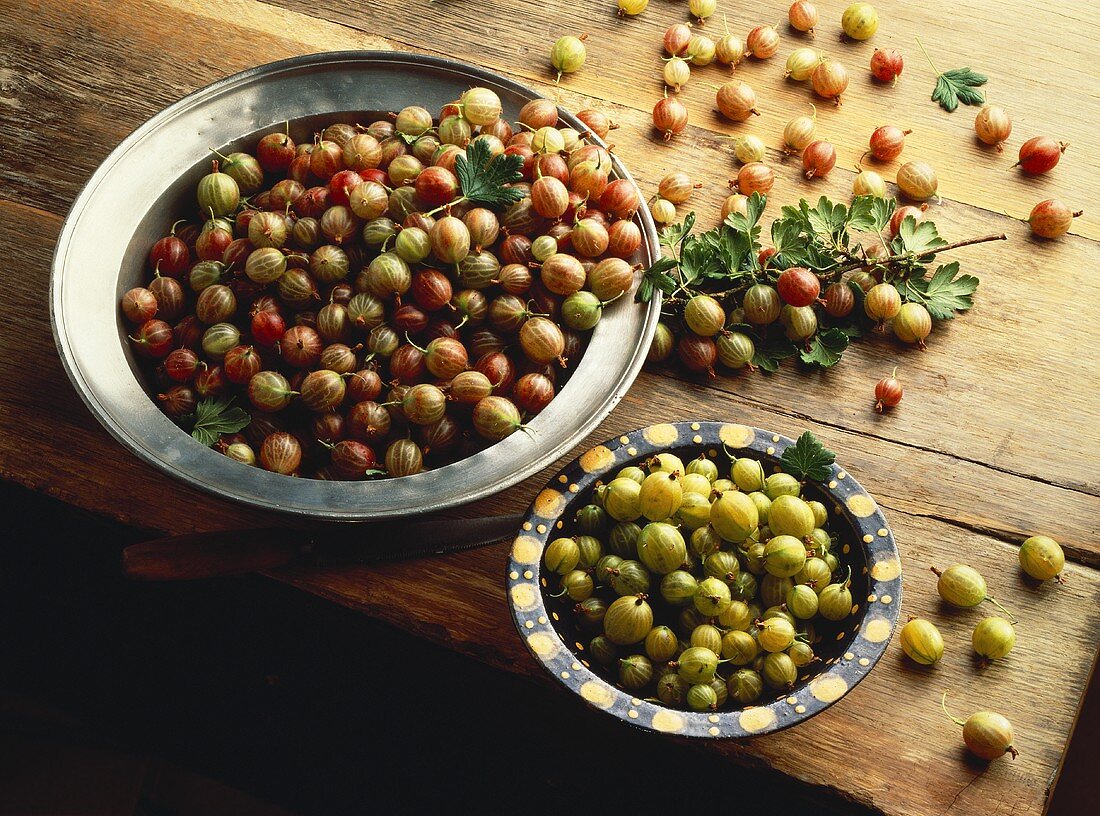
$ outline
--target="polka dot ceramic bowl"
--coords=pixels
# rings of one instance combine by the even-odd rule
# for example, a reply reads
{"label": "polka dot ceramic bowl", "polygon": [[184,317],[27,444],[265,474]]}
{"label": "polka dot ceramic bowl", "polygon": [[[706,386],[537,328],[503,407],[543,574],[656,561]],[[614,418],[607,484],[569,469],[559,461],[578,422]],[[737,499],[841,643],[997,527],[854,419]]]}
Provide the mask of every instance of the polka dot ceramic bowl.
{"label": "polka dot ceramic bowl", "polygon": [[794,688],[780,693],[767,689],[756,704],[739,710],[727,703],[714,713],[673,709],[636,696],[614,685],[612,673],[592,664],[587,655],[587,643],[596,632],[577,629],[569,600],[550,597],[554,583],[541,573],[543,549],[552,538],[573,533],[575,511],[591,502],[596,487],[611,480],[620,469],[662,452],[673,452],[686,462],[703,454],[715,460],[723,477],[728,474],[729,453],[760,459],[768,473],[779,470],[779,458],[793,440],[770,432],[738,424],[711,422],[681,422],[651,426],[622,436],[587,451],[557,476],[536,498],[513,545],[507,569],[508,598],[516,627],[532,654],[550,674],[589,705],[640,728],[683,736],[707,738],[741,738],[773,732],[800,723],[837,701],[869,673],[885,651],[897,621],[901,599],[901,565],[894,539],[874,499],[841,467],[835,464],[826,483],[806,483],[804,496],[823,502],[830,512],[829,530],[839,536],[838,554],[842,567],[852,567],[853,615],[838,623],[815,620],[817,640],[812,646],[820,659],[801,668]]}

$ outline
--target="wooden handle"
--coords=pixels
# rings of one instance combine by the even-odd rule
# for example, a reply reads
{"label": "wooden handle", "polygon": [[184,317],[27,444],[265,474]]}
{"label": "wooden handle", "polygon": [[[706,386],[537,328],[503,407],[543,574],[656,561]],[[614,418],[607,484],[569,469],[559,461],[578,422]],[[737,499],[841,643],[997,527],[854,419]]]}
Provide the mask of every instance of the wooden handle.
{"label": "wooden handle", "polygon": [[303,537],[301,531],[262,529],[181,535],[143,542],[125,548],[122,557],[123,573],[131,579],[157,581],[198,579],[241,574],[284,566],[295,560],[301,553]]}

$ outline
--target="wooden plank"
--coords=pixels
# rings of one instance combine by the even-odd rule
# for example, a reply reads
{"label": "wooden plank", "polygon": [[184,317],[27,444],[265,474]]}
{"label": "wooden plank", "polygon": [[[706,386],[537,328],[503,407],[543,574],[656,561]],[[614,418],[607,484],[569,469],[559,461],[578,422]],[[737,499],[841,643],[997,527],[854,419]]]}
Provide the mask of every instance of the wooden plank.
{"label": "wooden plank", "polygon": [[[781,48],[771,60],[743,62],[732,75],[756,89],[761,113],[746,125],[735,125],[716,116],[712,85],[725,81],[729,70],[720,66],[696,69],[683,94],[694,122],[723,133],[754,133],[777,146],[787,119],[818,105],[820,128],[837,147],[841,165],[851,167],[867,149],[867,140],[874,127],[892,122],[914,130],[902,159],[881,168],[889,179],[904,160],[920,157],[937,168],[944,197],[1025,219],[1035,201],[1056,196],[1093,210],[1095,197],[1087,192],[1100,186],[1100,155],[1089,126],[1100,119],[1100,96],[1090,73],[1100,24],[1074,0],[1058,0],[1035,7],[1018,2],[974,4],[962,12],[947,0],[875,3],[880,19],[879,33],[865,43],[839,42],[840,16],[846,5],[818,4],[821,20],[814,40],[790,30],[786,23],[787,0],[761,4],[719,3],[718,14],[699,29],[716,40],[724,33],[723,14],[731,31],[743,37],[754,26],[780,22]],[[618,19],[613,2],[564,4],[513,0],[512,13],[487,15],[477,4],[446,5],[444,21],[427,40],[409,25],[407,6],[382,4],[368,10],[337,0],[264,0],[386,36],[414,50],[428,49],[547,85],[552,78],[547,57],[554,39],[565,34],[588,33],[588,58],[583,69],[562,81],[570,91],[634,108],[648,114],[661,93],[661,36],[668,25],[689,19],[685,4],[652,3],[638,18]],[[991,77],[985,89],[990,100],[1008,109],[1014,120],[1014,131],[1003,154],[981,145],[973,135],[975,108],[962,107],[951,116],[929,100],[936,78],[914,41],[919,34],[942,71],[969,64]],[[784,62],[794,48],[810,46],[843,63],[852,78],[840,110],[814,96],[808,84],[782,80]],[[1073,144],[1058,171],[1041,178],[1020,177],[1010,168],[1024,139],[1046,133]],[[879,85],[871,78],[867,64],[875,48],[896,48],[904,52],[907,67],[895,87]],[[1076,233],[1100,238],[1100,212],[1077,221]],[[975,49],[974,32],[981,32],[981,49]],[[1034,80],[1041,65],[1042,81]]]}
{"label": "wooden plank", "polygon": [[[905,441],[909,444],[1090,493],[1100,493],[1100,480],[1080,451],[1100,441],[1100,369],[1058,351],[1066,345],[1060,305],[1077,299],[1083,271],[1100,263],[1100,245],[1076,238],[1053,243],[1030,240],[1023,225],[948,201],[935,210],[942,231],[952,239],[1005,229],[1013,240],[961,251],[959,260],[984,278],[976,309],[953,325],[936,330],[929,353],[902,352],[892,341],[864,342],[851,354],[861,365],[845,364],[828,373],[796,378],[789,368],[776,378],[737,377],[730,386],[745,396],[837,426]],[[190,10],[179,11],[175,2],[167,6],[138,4],[125,10],[104,6],[86,20],[87,36],[74,46],[68,39],[49,58],[86,61],[90,78],[116,73],[100,55],[124,53],[134,62],[121,68],[137,72],[139,63],[151,62],[164,78],[158,88],[172,87],[180,94],[214,77],[196,77],[187,61],[168,60],[140,36],[163,14],[179,15],[179,26],[214,31]],[[716,135],[699,127],[671,147],[653,142],[644,116],[621,106],[615,110],[623,125],[614,136],[646,191],[652,190],[667,167],[682,166],[709,183],[694,202],[705,225],[715,220],[724,189],[714,182]],[[19,97],[27,107],[51,111],[76,109],[78,119],[89,122],[79,135],[96,148],[70,151],[75,160],[57,166],[90,172],[112,142],[166,101],[137,88],[92,86],[80,92],[89,100],[124,92],[128,111],[99,122],[89,102],[82,107],[75,89],[43,83],[24,86]],[[271,30],[304,31],[301,15],[238,0],[232,11],[242,46],[228,55],[222,74],[256,61],[312,49],[316,36],[301,44],[272,38]],[[807,187],[787,160],[771,196],[779,203],[822,193],[845,199],[852,173],[838,169],[826,180]],[[874,382],[898,363],[910,396],[901,409],[886,419],[869,415],[865,407]],[[58,186],[49,174],[26,190],[0,188],[0,194],[14,200],[39,200],[55,213],[64,211],[68,200],[55,203],[45,191]],[[1073,325],[1075,354],[1086,355],[1100,344],[1100,322],[1082,318]],[[334,47],[375,45],[346,27],[323,23],[320,35]],[[1034,422],[1036,417],[1049,416],[1052,405],[1061,405],[1064,422]],[[589,101],[565,92],[562,100],[575,109]],[[717,157],[719,180],[730,167],[724,157]],[[18,30],[11,37],[26,37],[22,52],[31,54],[30,37]],[[33,74],[32,66],[21,63],[18,72]]]}

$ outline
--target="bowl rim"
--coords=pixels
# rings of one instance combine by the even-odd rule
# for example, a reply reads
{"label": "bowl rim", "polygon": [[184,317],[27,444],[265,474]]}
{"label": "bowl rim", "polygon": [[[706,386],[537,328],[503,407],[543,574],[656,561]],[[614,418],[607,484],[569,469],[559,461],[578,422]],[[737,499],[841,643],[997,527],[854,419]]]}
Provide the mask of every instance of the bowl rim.
{"label": "bowl rim", "polygon": [[901,561],[894,537],[877,503],[845,469],[833,462],[828,482],[816,484],[834,503],[833,511],[845,519],[863,545],[867,559],[868,598],[856,600],[861,616],[843,656],[827,661],[824,671],[773,702],[735,710],[710,713],[674,709],[636,697],[598,676],[570,644],[564,642],[550,619],[557,614],[547,609],[543,595],[546,584],[540,572],[542,551],[575,503],[575,498],[626,464],[666,450],[696,446],[718,454],[723,448],[775,461],[794,440],[769,431],[731,422],[689,420],[653,425],[626,433],[589,449],[552,478],[534,500],[511,547],[506,572],[508,605],[519,635],[539,664],[564,686],[582,698],[586,704],[643,730],[689,737],[717,739],[746,738],[775,732],[806,720],[833,704],[865,678],[885,653],[899,618],[902,596]]}
{"label": "bowl rim", "polygon": [[[169,420],[142,412],[121,410],[109,386],[97,384],[66,318],[65,278],[74,271],[74,247],[88,241],[79,228],[98,192],[113,180],[117,167],[140,142],[179,115],[265,79],[290,77],[307,70],[338,70],[341,64],[377,64],[391,69],[406,65],[499,88],[525,99],[545,98],[531,88],[499,74],[451,59],[398,51],[345,50],[297,56],[249,68],[202,87],[156,113],[127,136],[94,171],[73,202],[60,231],[52,261],[49,300],[51,326],[62,365],[84,403],[107,431],[141,460],[163,472],[208,493],[256,507],[292,515],[342,521],[398,517],[430,512],[465,504],[511,487],[555,461],[582,441],[617,404],[641,371],[660,313],[660,298],[654,298],[636,319],[641,331],[635,348],[623,353],[617,377],[606,377],[606,370],[591,369],[606,389],[586,413],[569,412],[569,432],[562,432],[566,417],[552,414],[531,421],[536,434],[544,427],[550,440],[559,439],[549,447],[525,434],[516,434],[454,463],[413,476],[372,482],[324,482],[288,477],[243,465],[205,451]],[[657,229],[646,207],[641,207],[636,215],[643,232],[643,250],[651,260],[661,256]],[[559,107],[560,121],[579,130],[587,129],[573,114]],[[380,493],[384,496],[402,493],[403,499],[382,506],[369,500]],[[616,176],[634,181],[622,163],[611,154]],[[408,490],[386,489],[373,493],[365,485],[394,485],[399,483]],[[557,396],[582,386],[576,373]],[[592,141],[606,148],[606,142],[592,135]],[[600,328],[598,324],[591,342],[598,342]],[[266,124],[248,132],[262,131]]]}

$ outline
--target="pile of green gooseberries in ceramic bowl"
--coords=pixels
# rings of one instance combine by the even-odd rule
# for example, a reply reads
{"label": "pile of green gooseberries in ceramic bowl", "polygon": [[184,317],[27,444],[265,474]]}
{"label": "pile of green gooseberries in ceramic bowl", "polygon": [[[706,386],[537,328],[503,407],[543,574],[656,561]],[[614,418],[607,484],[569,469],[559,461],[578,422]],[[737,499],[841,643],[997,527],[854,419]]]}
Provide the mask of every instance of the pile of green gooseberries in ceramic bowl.
{"label": "pile of green gooseberries in ceramic bowl", "polygon": [[[872,499],[843,470],[832,464],[824,481],[788,473],[782,451],[795,443],[778,435],[738,425],[696,422],[655,426],[600,446],[583,456],[539,497],[514,547],[509,576],[514,617],[531,650],[554,675],[592,704],[639,726],[692,736],[737,737],[778,730],[820,711],[859,681],[883,652],[895,622],[900,598],[900,565],[890,532]],[[529,582],[537,578],[538,598],[532,597]],[[538,550],[538,574],[530,562]],[[564,491],[554,500],[555,485]]]}

